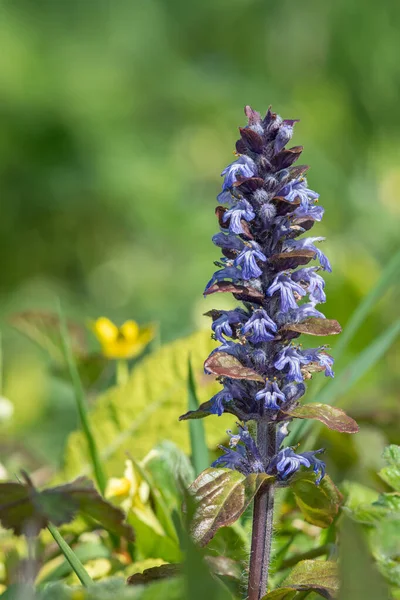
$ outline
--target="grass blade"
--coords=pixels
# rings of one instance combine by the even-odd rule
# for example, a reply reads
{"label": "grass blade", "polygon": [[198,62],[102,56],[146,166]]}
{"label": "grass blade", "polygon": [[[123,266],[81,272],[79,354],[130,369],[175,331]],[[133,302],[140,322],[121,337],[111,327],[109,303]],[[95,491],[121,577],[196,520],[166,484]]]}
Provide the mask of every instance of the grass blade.
{"label": "grass blade", "polygon": [[[192,463],[195,471],[196,476],[209,467],[208,449],[206,443],[205,433],[203,421],[202,419],[194,419],[188,421],[189,425],[191,448]],[[189,410],[196,410],[199,405],[196,389],[196,385],[195,381],[190,356],[188,362],[188,406]]]}
{"label": "grass blade", "polygon": [[[351,389],[352,386],[361,379],[363,375],[367,373],[386,352],[400,333],[400,319],[392,325],[371,344],[363,351],[327,386],[321,391],[318,397],[318,402],[334,405],[340,405],[339,398]],[[312,426],[313,430],[308,436],[307,440],[305,440],[307,448],[313,445],[318,438],[319,430],[319,426],[311,421],[303,421],[299,427],[294,427],[288,439],[288,445],[292,444],[295,438],[305,436],[309,431]]]}
{"label": "grass blade", "polygon": [[60,316],[60,327],[63,350],[71,378],[75,394],[75,399],[82,427],[87,443],[95,477],[97,484],[102,495],[104,495],[106,484],[106,477],[102,467],[96,443],[91,429],[86,402],[85,394],[71,347],[68,331],[64,315],[60,308],[59,312]]}
{"label": "grass blade", "polygon": [[341,356],[367,316],[391,285],[393,283],[398,280],[400,273],[400,249],[393,257],[384,270],[381,277],[377,283],[364,298],[353,313],[346,325],[343,332],[335,346],[335,355],[337,360]]}
{"label": "grass blade", "polygon": [[53,524],[49,523],[48,528],[51,534],[62,552],[74,571],[84,587],[89,587],[93,582],[79,559],[61,535],[57,529]]}

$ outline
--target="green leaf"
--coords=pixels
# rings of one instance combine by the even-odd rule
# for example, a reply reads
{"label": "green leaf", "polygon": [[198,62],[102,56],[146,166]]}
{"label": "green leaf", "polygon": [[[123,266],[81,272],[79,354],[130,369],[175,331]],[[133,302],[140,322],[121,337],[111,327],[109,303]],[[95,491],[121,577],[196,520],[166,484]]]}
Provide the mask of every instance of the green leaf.
{"label": "green leaf", "polygon": [[16,583],[9,586],[5,592],[0,595],[1,600],[35,600],[35,595],[34,588],[27,584],[20,583]]}
{"label": "green leaf", "polygon": [[242,569],[241,564],[225,556],[208,556],[210,555],[204,557],[204,560],[212,572],[218,576],[231,578],[236,580],[240,580],[242,576]]}
{"label": "green leaf", "polygon": [[351,510],[357,509],[360,505],[367,504],[371,504],[377,500],[379,495],[377,491],[373,489],[354,481],[344,480],[341,485],[341,489],[343,492],[345,499],[345,506]]}
{"label": "green leaf", "polygon": [[304,405],[301,405],[290,411],[290,413],[285,413],[293,417],[303,419],[313,419],[318,420],[328,427],[330,429],[344,433],[357,433],[359,430],[357,423],[342,410],[338,408],[325,404],[315,403],[309,403]]}
{"label": "green leaf", "polygon": [[49,522],[47,526],[51,534],[73,570],[81,582],[85,587],[89,587],[93,583],[91,578],[88,574],[86,570],[81,562],[74,552],[63,538],[56,528],[53,524]]}
{"label": "green leaf", "polygon": [[[192,462],[196,476],[199,474],[209,466],[209,460],[208,449],[206,443],[204,425],[200,419],[195,421],[190,421],[189,426],[191,446],[191,454]],[[198,409],[199,405],[196,388],[196,383],[194,378],[192,366],[190,358],[189,357],[188,364],[188,407],[190,411],[195,411]]]}
{"label": "green leaf", "polygon": [[199,545],[204,546],[212,539],[218,529],[231,524],[235,522],[245,510],[260,488],[274,478],[265,474],[252,474],[247,477],[236,471],[228,469],[217,469],[209,468],[198,477],[189,489],[189,493],[193,499],[195,508],[191,524],[191,532],[194,539]]}
{"label": "green leaf", "polygon": [[286,587],[284,588],[280,588],[266,594],[261,600],[295,600],[297,595],[297,591],[292,588]]}
{"label": "green leaf", "polygon": [[[124,462],[127,450],[137,459],[141,459],[156,445],[166,439],[175,443],[185,452],[190,452],[189,432],[187,427],[178,423],[178,417],[187,409],[187,362],[190,354],[197,387],[197,392],[200,403],[206,401],[221,388],[214,377],[204,375],[203,368],[204,357],[209,355],[215,345],[208,332],[201,331],[191,336],[171,343],[144,358],[132,371],[128,383],[124,386],[113,388],[97,399],[94,409],[90,412],[90,420],[101,459],[111,476]],[[75,432],[69,437],[65,455],[64,477],[69,478],[77,475],[90,473],[91,466],[86,445],[81,432]],[[214,423],[206,424],[207,441],[209,446],[216,446],[221,440],[221,433],[233,425],[233,418],[223,414],[219,419],[217,428]]]}
{"label": "green leaf", "polygon": [[398,492],[400,492],[400,446],[392,445],[386,448],[383,454],[383,459],[387,462],[388,466],[384,467],[379,473],[380,477],[391,487]]}
{"label": "green leaf", "polygon": [[319,527],[326,528],[330,526],[337,514],[343,499],[341,494],[332,481],[329,476],[325,476],[321,481],[319,485],[315,485],[315,474],[308,472],[300,472],[290,481],[290,487],[294,493],[296,502],[306,521]]}
{"label": "green leaf", "polygon": [[382,520],[371,534],[370,543],[374,556],[377,561],[379,570],[390,583],[400,588],[400,512],[397,510],[397,514],[387,513],[386,519]]}
{"label": "green leaf", "polygon": [[304,560],[297,564],[283,583],[283,587],[289,587],[298,591],[314,591],[323,597],[329,599],[335,596],[339,588],[338,572],[336,563],[332,561],[312,560]]}
{"label": "green leaf", "polygon": [[387,600],[388,596],[388,591],[378,571],[373,563],[372,559],[360,526],[354,523],[349,518],[344,518],[341,525],[339,543],[340,554],[339,559],[341,587],[338,600],[365,600],[370,598],[374,600]]}
{"label": "green leaf", "polygon": [[175,510],[181,510],[182,502],[184,498],[184,492],[194,480],[194,472],[191,464],[186,454],[174,444],[169,441],[164,441],[151,450],[149,454],[143,459],[140,464],[151,477],[154,485],[150,487],[156,487],[163,498],[169,513],[171,513]]}
{"label": "green leaf", "polygon": [[67,484],[39,491],[34,487],[28,478],[27,483],[0,483],[0,521],[5,529],[13,529],[16,536],[25,533],[33,528],[38,532],[50,523],[58,525],[70,522],[78,512],[82,515],[99,521],[103,527],[131,540],[133,539],[133,529],[124,523],[125,517],[123,512],[106,501],[99,495],[91,481],[83,477]]}

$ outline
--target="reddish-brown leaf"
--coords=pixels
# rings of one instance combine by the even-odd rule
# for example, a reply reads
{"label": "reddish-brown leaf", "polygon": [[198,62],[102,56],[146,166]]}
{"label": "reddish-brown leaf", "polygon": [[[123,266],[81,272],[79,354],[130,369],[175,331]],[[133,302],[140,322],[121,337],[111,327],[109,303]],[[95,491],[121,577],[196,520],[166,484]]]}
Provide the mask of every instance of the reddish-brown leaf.
{"label": "reddish-brown leaf", "polygon": [[329,429],[345,433],[353,434],[358,432],[359,428],[355,420],[348,416],[344,411],[339,408],[325,404],[317,403],[311,403],[299,406],[287,413],[288,416],[303,419],[313,419],[318,420],[328,427]]}
{"label": "reddish-brown leaf", "polygon": [[250,299],[250,301],[259,302],[263,301],[264,295],[259,291],[249,286],[236,285],[230,282],[221,281],[214,284],[204,292],[204,295],[209,295],[213,293],[221,293],[228,292],[232,293],[240,299]]}
{"label": "reddish-brown leaf", "polygon": [[206,360],[204,364],[206,371],[218,376],[225,376],[234,379],[245,379],[257,381],[263,381],[263,378],[255,371],[241,364],[239,360],[233,356],[224,352],[215,352]]}
{"label": "reddish-brown leaf", "polygon": [[296,250],[292,252],[285,252],[273,255],[269,258],[269,262],[279,271],[289,269],[293,269],[300,265],[304,265],[310,262],[316,255],[315,251],[311,250]]}
{"label": "reddish-brown leaf", "polygon": [[318,336],[338,335],[342,330],[340,324],[335,319],[325,319],[316,317],[312,317],[300,323],[294,323],[285,325],[280,331],[280,333],[285,332],[293,332],[297,334],[304,334]]}
{"label": "reddish-brown leaf", "polygon": [[269,481],[273,481],[273,477],[265,474],[252,474],[247,477],[236,471],[228,469],[219,469],[209,468],[202,472],[194,482],[189,489],[189,493],[193,500],[194,506],[194,512],[191,523],[191,532],[194,539],[200,546],[204,546],[212,539],[219,528],[232,524],[239,518],[252,500],[259,489]]}
{"label": "reddish-brown leaf", "polygon": [[234,187],[236,187],[240,192],[244,193],[248,193],[256,191],[264,186],[264,181],[262,178],[254,177],[248,178],[242,177],[238,177],[236,182],[234,183]]}

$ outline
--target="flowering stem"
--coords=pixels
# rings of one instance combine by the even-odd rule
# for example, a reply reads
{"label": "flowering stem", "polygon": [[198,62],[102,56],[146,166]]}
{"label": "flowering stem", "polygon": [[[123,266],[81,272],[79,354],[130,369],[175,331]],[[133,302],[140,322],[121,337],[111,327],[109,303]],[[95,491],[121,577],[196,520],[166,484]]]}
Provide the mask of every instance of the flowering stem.
{"label": "flowering stem", "polygon": [[[252,538],[250,560],[249,579],[248,600],[260,600],[265,594],[267,589],[272,537],[274,502],[274,495],[275,489],[273,483],[261,488],[255,498],[254,503]],[[276,452],[276,427],[274,423],[268,423],[260,421],[257,427],[257,443],[263,459],[267,462]]]}
{"label": "flowering stem", "polygon": [[129,371],[128,364],[126,359],[120,359],[117,361],[116,368],[116,376],[117,386],[121,386],[126,384],[129,378]]}

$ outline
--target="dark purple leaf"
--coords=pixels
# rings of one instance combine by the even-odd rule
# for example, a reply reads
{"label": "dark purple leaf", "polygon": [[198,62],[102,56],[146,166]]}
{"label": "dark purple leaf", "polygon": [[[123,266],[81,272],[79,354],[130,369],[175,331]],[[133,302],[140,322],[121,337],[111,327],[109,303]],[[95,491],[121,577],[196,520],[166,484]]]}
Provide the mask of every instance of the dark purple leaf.
{"label": "dark purple leaf", "polygon": [[254,110],[248,105],[246,105],[244,109],[245,115],[247,116],[249,125],[255,125],[260,123],[261,121],[261,117],[260,113]]}
{"label": "dark purple leaf", "polygon": [[240,134],[245,146],[253,152],[258,154],[262,153],[263,149],[263,139],[258,133],[253,130],[249,128],[239,128]]}
{"label": "dark purple leaf", "polygon": [[289,167],[298,159],[301,154],[303,150],[303,146],[298,146],[283,150],[273,157],[272,164],[275,170],[279,170],[284,169]]}
{"label": "dark purple leaf", "polygon": [[227,210],[228,209],[220,205],[216,207],[215,211],[218,221],[219,224],[222,229],[227,229],[228,227],[228,223],[224,223],[223,221],[223,217]]}
{"label": "dark purple leaf", "polygon": [[241,193],[250,193],[256,191],[264,186],[264,181],[262,178],[254,177],[248,178],[242,177],[238,177],[234,185]]}
{"label": "dark purple leaf", "polygon": [[313,227],[315,223],[314,219],[311,219],[307,217],[300,217],[302,218],[297,218],[293,220],[293,225],[297,225],[299,226],[306,231],[308,231]]}
{"label": "dark purple leaf", "polygon": [[311,250],[296,250],[291,252],[285,252],[273,255],[269,258],[269,262],[279,271],[296,268],[297,266],[304,265],[310,262],[316,255],[315,251]]}

